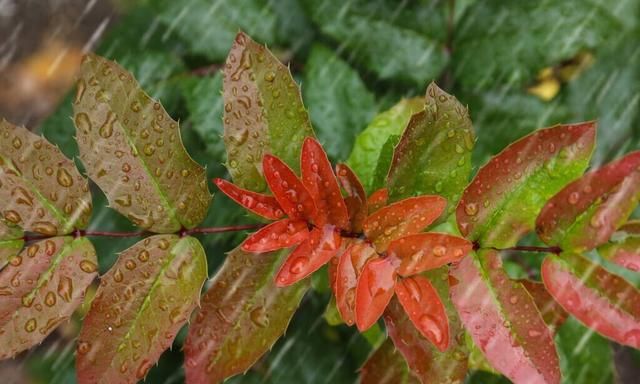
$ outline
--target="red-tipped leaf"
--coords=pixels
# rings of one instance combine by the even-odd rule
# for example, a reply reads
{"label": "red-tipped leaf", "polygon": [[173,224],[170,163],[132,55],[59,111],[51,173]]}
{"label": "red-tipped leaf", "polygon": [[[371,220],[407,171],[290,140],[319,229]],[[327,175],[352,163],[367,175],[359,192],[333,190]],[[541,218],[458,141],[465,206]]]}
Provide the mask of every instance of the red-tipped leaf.
{"label": "red-tipped leaf", "polygon": [[434,269],[449,263],[459,261],[472,250],[473,246],[470,242],[462,238],[443,233],[422,233],[405,236],[390,243],[387,252],[389,255],[402,260],[397,273],[402,276],[411,276],[429,270]]}
{"label": "red-tipped leaf", "polygon": [[367,201],[368,209],[368,213],[371,214],[377,211],[386,205],[389,197],[388,190],[387,188],[381,188],[370,195]]}
{"label": "red-tipped leaf", "polygon": [[359,241],[351,245],[340,257],[337,266],[335,284],[335,292],[337,308],[344,322],[349,325],[353,325],[355,321],[355,308],[356,292],[358,277],[361,273],[367,261],[377,255],[374,249],[366,242]]}
{"label": "red-tipped leaf", "polygon": [[462,259],[460,263],[451,269],[451,298],[458,311],[465,327],[492,366],[513,381],[517,383],[559,383],[561,379],[558,357],[552,335],[536,306],[532,297],[520,283],[510,280],[501,266],[500,255],[495,251],[482,251],[477,254],[473,253]]}
{"label": "red-tipped leaf", "polygon": [[266,195],[243,189],[223,179],[217,178],[213,180],[217,187],[227,196],[245,208],[258,215],[267,219],[273,220],[277,220],[283,217],[284,213],[276,199],[274,197]]}
{"label": "red-tipped leaf", "polygon": [[315,229],[311,231],[307,239],[302,242],[289,256],[283,264],[276,276],[276,286],[283,287],[291,285],[301,280],[317,270],[325,264],[336,255],[340,247],[341,242],[341,238],[334,226],[326,225],[321,229]]}
{"label": "red-tipped leaf", "polygon": [[310,221],[315,219],[317,213],[317,209],[313,200],[310,194],[303,184],[290,167],[281,160],[274,156],[268,154],[263,157],[263,170],[266,181],[275,198],[284,211],[290,218]]}
{"label": "red-tipped leaf", "polygon": [[356,290],[355,319],[357,327],[361,332],[368,329],[380,318],[389,302],[393,296],[396,279],[395,267],[389,258],[375,258],[368,261],[362,271],[358,279]]}
{"label": "red-tipped leaf", "polygon": [[402,200],[384,207],[375,212],[368,217],[364,224],[364,231],[368,239],[372,240],[378,251],[381,252],[385,251],[390,242],[404,236],[414,234],[420,232],[433,222],[441,215],[445,208],[447,203],[445,199],[439,196],[431,195],[423,195]]}
{"label": "red-tipped leaf", "polygon": [[534,228],[535,219],[547,200],[557,193],[568,183],[581,176],[588,165],[595,143],[595,122],[561,125],[539,130],[511,144],[482,167],[464,192],[456,210],[457,224],[462,235],[472,241],[477,241],[483,247],[509,247],[515,245],[521,236]]}
{"label": "red-tipped leaf", "polygon": [[362,227],[368,213],[367,200],[366,193],[362,184],[354,172],[345,164],[338,164],[336,167],[337,178],[347,195],[344,199],[349,214],[349,218],[351,225],[351,231],[358,233],[362,231]]}
{"label": "red-tipped leaf", "polygon": [[621,344],[628,345],[635,348],[640,348],[640,291],[624,279],[609,272],[581,256],[573,253],[566,253],[559,255],[550,255],[545,258],[541,270],[544,283],[548,291],[565,310],[589,327],[603,335]]}
{"label": "red-tipped leaf", "polygon": [[426,277],[418,275],[402,279],[396,284],[395,291],[397,297],[410,319],[423,336],[433,343],[440,351],[445,351],[449,345],[449,326],[445,308],[439,297],[437,292]]}
{"label": "red-tipped leaf", "polygon": [[270,224],[262,228],[248,237],[242,244],[242,250],[249,252],[269,252],[293,246],[302,242],[309,236],[309,230],[306,221],[285,219]]}
{"label": "red-tipped leaf", "polygon": [[341,193],[335,174],[325,152],[320,144],[313,138],[307,137],[304,142],[301,155],[301,164],[302,180],[304,185],[314,199],[318,212],[318,220],[322,220],[316,225],[329,224],[334,225],[341,229],[349,229],[349,216],[346,205]]}
{"label": "red-tipped leaf", "polygon": [[564,250],[587,251],[607,242],[615,230],[622,225],[637,205],[640,198],[640,152],[635,152],[586,174],[581,178],[571,183],[550,199],[541,212],[536,221],[536,230],[541,239],[547,244],[559,246]]}

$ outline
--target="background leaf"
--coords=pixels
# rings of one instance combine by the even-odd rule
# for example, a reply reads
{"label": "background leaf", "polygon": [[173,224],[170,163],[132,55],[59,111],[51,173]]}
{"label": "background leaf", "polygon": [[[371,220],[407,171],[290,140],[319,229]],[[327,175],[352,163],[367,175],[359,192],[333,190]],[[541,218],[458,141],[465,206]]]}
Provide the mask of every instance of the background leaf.
{"label": "background leaf", "polygon": [[419,383],[417,379],[409,370],[403,356],[397,351],[392,341],[388,338],[369,358],[365,364],[361,369],[360,379],[360,383],[364,384]]}
{"label": "background leaf", "polygon": [[175,235],[157,235],[142,240],[122,253],[113,267],[101,279],[101,284],[92,303],[90,311],[84,319],[77,346],[77,369],[79,382],[136,382],[143,379],[165,349],[170,346],[178,331],[187,321],[191,313],[198,304],[201,289],[205,279],[207,270],[206,256],[198,240],[192,237],[179,237]]}
{"label": "background leaf", "polygon": [[86,290],[97,275],[97,263],[95,250],[87,238],[54,237],[30,245],[19,254],[13,257],[8,264],[0,273],[0,334],[0,359],[11,357],[22,351],[40,343],[61,324],[68,321],[75,309],[82,303]]}
{"label": "background leaf", "polygon": [[305,68],[303,93],[304,99],[308,106],[312,122],[320,140],[331,159],[342,160],[346,159],[349,154],[356,136],[366,125],[377,111],[373,94],[369,91],[357,72],[325,46],[316,45],[312,49]]}
{"label": "background leaf", "polygon": [[218,382],[247,370],[266,352],[270,349],[278,338],[283,334],[308,287],[307,279],[286,288],[276,288],[274,280],[275,274],[287,255],[287,251],[259,254],[245,253],[238,248],[229,254],[225,262],[211,282],[211,287],[202,300],[201,306],[189,331],[185,346],[185,370],[188,381],[203,382]]}
{"label": "background leaf", "polygon": [[[74,102],[75,122],[81,158],[90,176],[106,194],[112,207],[128,217],[136,225],[155,232],[174,232],[183,227],[193,228],[205,218],[211,199],[207,185],[204,168],[193,161],[183,146],[177,125],[158,102],[151,99],[127,71],[115,63],[94,55],[85,56],[81,69],[82,73]],[[104,154],[110,154],[112,158],[106,160]]]}

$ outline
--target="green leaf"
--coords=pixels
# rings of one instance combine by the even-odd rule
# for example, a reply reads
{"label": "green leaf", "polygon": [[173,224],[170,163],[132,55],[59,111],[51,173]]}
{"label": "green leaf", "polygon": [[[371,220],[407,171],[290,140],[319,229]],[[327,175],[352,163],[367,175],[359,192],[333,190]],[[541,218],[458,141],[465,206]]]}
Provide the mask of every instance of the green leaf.
{"label": "green leaf", "polygon": [[471,153],[475,140],[472,124],[467,109],[454,97],[441,90],[434,82],[427,87],[425,110],[412,116],[395,151],[387,182],[392,200],[396,200],[414,195],[437,194],[446,198],[449,203],[449,210],[452,211],[468,181],[471,171]]}
{"label": "green leaf", "polygon": [[[376,74],[379,78],[387,80],[395,79],[416,84],[420,86],[440,75],[448,62],[449,57],[439,36],[430,37],[421,32],[408,28],[402,16],[395,20],[388,15],[397,13],[395,8],[388,6],[387,12],[363,11],[361,2],[344,2],[336,0],[318,2],[310,0],[304,0],[315,23],[319,24],[321,32],[334,40],[349,51],[358,63]],[[422,12],[434,15],[443,15],[423,8]],[[415,23],[414,26],[419,24],[424,25],[429,23],[422,19],[421,23]],[[422,8],[416,5],[416,9]]]}
{"label": "green leaf", "polygon": [[312,48],[305,67],[303,94],[309,108],[311,118],[318,136],[330,158],[342,160],[347,158],[352,148],[355,137],[366,125],[374,115],[376,111],[374,95],[369,91],[357,72],[325,46],[317,45]]}
{"label": "green leaf", "polygon": [[479,89],[501,85],[517,87],[533,80],[540,69],[559,63],[563,60],[574,57],[579,52],[597,47],[618,34],[623,28],[622,22],[610,13],[610,9],[617,8],[618,2],[614,0],[601,1],[585,0],[554,1],[548,0],[533,2],[524,1],[506,2],[499,0],[477,1],[467,9],[465,15],[456,27],[453,63],[455,76],[465,88]]}
{"label": "green leaf", "polygon": [[193,228],[205,218],[211,199],[207,185],[205,170],[190,158],[181,141],[178,125],[166,112],[159,102],[153,100],[142,90],[131,74],[115,63],[95,55],[88,55],[83,59],[76,97],[74,101],[74,119],[81,159],[89,175],[107,195],[110,205],[140,227],[155,232],[174,232],[183,227]]}
{"label": "green leaf", "polygon": [[387,186],[387,179],[393,158],[394,149],[401,139],[400,135],[390,135],[388,139],[382,147],[376,166],[371,190],[378,190]]}
{"label": "green leaf", "polygon": [[456,266],[451,269],[451,298],[466,328],[491,365],[514,382],[524,382],[529,380],[548,383],[559,383],[561,378],[558,359],[552,335],[544,321],[532,297],[520,283],[509,279],[502,267],[499,253],[495,251],[482,251],[467,256]]}
{"label": "green leaf", "polygon": [[8,224],[1,220],[0,221],[0,271],[12,257],[18,254],[24,245],[23,232],[20,228]]}
{"label": "green leaf", "polygon": [[0,213],[7,222],[18,226],[27,231],[36,232],[51,236],[69,234],[74,230],[86,228],[92,211],[91,197],[87,179],[80,174],[73,162],[65,157],[58,148],[39,136],[32,133],[23,127],[15,126],[3,119],[0,124],[0,173],[3,177],[0,181],[0,199],[3,203]]}
{"label": "green leaf", "polygon": [[227,166],[236,184],[243,188],[261,192],[267,187],[262,174],[262,158],[265,153],[270,153],[282,159],[294,170],[299,171],[300,152],[304,138],[308,136],[314,136],[308,114],[304,107],[298,86],[293,79],[289,70],[265,47],[256,43],[244,33],[239,32],[228,56],[224,71],[223,87],[224,91],[224,139],[227,151]]}
{"label": "green leaf", "polygon": [[202,286],[207,276],[207,264],[204,250],[196,238],[190,237],[179,237],[175,235],[155,235],[139,242],[122,253],[113,267],[104,275],[89,312],[85,318],[78,338],[76,367],[79,382],[136,382],[143,379],[165,349],[170,346],[176,334],[187,321],[191,313],[198,304]]}
{"label": "green leaf", "polygon": [[222,122],[223,108],[223,100],[220,94],[222,89],[222,75],[217,72],[214,76],[202,77],[188,77],[182,80],[180,84],[189,114],[188,122],[190,122],[193,129],[200,138],[205,146],[210,163],[216,162],[222,164],[225,158],[225,148],[223,138],[223,126]]}
{"label": "green leaf", "polygon": [[265,353],[269,350],[285,331],[304,294],[310,286],[308,280],[283,288],[276,288],[274,280],[274,276],[289,252],[284,251],[262,254],[246,253],[237,248],[227,256],[226,261],[211,282],[211,288],[203,297],[200,310],[196,314],[184,347],[185,351],[185,369],[188,382],[218,382],[247,370]]}
{"label": "green leaf", "polygon": [[[620,232],[624,233],[624,237],[620,239],[614,239],[598,248],[598,252],[603,258],[628,269],[636,272],[640,271],[640,222],[636,221],[631,221],[620,228]],[[618,234],[614,234],[614,238]]]}
{"label": "green leaf", "polygon": [[243,30],[255,37],[260,41],[267,44],[275,42],[277,30],[277,20],[274,14],[264,0],[224,0],[213,3],[206,0],[191,0],[180,2],[169,0],[160,0],[152,3],[160,21],[167,26],[168,30],[176,34],[185,41],[191,53],[202,55],[212,60],[220,60],[224,59],[238,30]]}
{"label": "green leaf", "polygon": [[536,221],[536,233],[546,244],[559,246],[566,251],[572,250],[579,252],[590,250],[607,242],[616,229],[626,222],[628,218],[640,201],[640,151],[633,153],[586,174],[581,178],[571,183],[550,199],[542,210]]}
{"label": "green leaf", "polygon": [[445,306],[449,324],[449,332],[450,338],[449,347],[445,352],[441,352],[430,342],[420,334],[411,321],[396,297],[392,299],[385,312],[384,319],[388,334],[397,349],[404,357],[413,373],[423,382],[436,383],[449,383],[456,380],[463,380],[466,375],[468,366],[468,352],[464,339],[464,331],[457,313],[449,297],[449,289],[447,267],[442,267],[423,274],[428,278],[438,293],[442,302]]}
{"label": "green leaf", "polygon": [[32,244],[11,259],[9,263],[0,273],[0,317],[0,359],[12,357],[18,353],[40,343],[61,324],[69,319],[76,308],[82,304],[86,290],[97,275],[97,262],[94,248],[88,239],[67,237],[55,237]]}
{"label": "green leaf", "polygon": [[373,185],[376,166],[379,161],[381,153],[385,144],[391,135],[401,135],[410,119],[412,115],[424,109],[424,104],[422,98],[414,98],[410,99],[402,99],[398,103],[388,110],[377,115],[366,128],[357,137],[352,151],[348,159],[347,163],[359,177],[365,188],[370,194],[374,189]]}
{"label": "green leaf", "polygon": [[580,176],[587,167],[595,142],[595,122],[568,125],[561,125],[539,130],[521,139],[510,145],[481,168],[464,192],[456,211],[457,221],[461,234],[470,240],[478,241],[481,247],[508,247],[514,245],[523,234],[533,229],[535,218],[546,202],[569,182]]}
{"label": "green leaf", "polygon": [[589,382],[595,384],[606,384],[614,382],[613,361],[613,355],[608,341],[593,331],[585,327],[571,317],[559,328],[556,338],[560,360],[560,364],[563,377],[562,383],[568,384]]}
{"label": "green leaf", "polygon": [[632,284],[623,278],[606,270],[600,266],[575,253],[563,253],[559,255],[548,255],[543,262],[541,270],[542,278],[548,291],[565,310],[584,324],[603,335],[621,344],[628,345],[638,349],[640,345],[640,291]]}
{"label": "green leaf", "polygon": [[[618,36],[614,39],[609,39],[606,44],[594,53],[595,63],[576,78],[567,84],[568,104],[571,108],[574,119],[597,119],[600,126],[604,128],[598,133],[598,144],[594,158],[594,163],[600,164],[631,150],[640,148],[640,99],[636,91],[640,88],[640,72],[634,69],[640,67],[640,47],[637,43],[640,30]],[[636,20],[640,19],[640,12],[631,13]],[[617,6],[609,9],[625,8]]]}
{"label": "green leaf", "polygon": [[367,360],[361,369],[360,384],[398,384],[419,383],[416,377],[412,375],[403,356],[399,353],[391,340],[387,339]]}

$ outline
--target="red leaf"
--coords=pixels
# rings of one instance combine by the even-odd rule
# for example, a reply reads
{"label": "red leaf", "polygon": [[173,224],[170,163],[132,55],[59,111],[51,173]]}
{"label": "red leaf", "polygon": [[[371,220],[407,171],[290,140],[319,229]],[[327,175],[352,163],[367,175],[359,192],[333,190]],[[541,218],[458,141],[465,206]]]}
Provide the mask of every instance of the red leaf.
{"label": "red leaf", "polygon": [[355,318],[355,303],[358,278],[367,261],[377,255],[374,249],[367,243],[362,241],[358,241],[352,245],[340,256],[336,273],[335,292],[337,308],[343,320],[349,325],[353,325]]}
{"label": "red leaf", "polygon": [[335,227],[330,225],[326,225],[321,229],[313,229],[310,233],[307,239],[302,242],[289,256],[280,269],[276,277],[276,286],[283,287],[291,285],[310,275],[325,264],[336,255],[340,247],[341,242],[341,238]]}
{"label": "red leaf", "polygon": [[284,219],[270,224],[262,228],[248,237],[242,244],[242,250],[249,252],[268,252],[284,248],[287,248],[302,242],[308,237],[309,233],[308,225],[305,221],[297,220]]}
{"label": "red leaf", "polygon": [[473,246],[470,242],[462,238],[442,233],[432,233],[434,232],[409,235],[393,241],[389,245],[387,252],[389,256],[402,260],[397,273],[402,276],[411,276],[428,270],[437,268],[449,263],[458,261],[470,252]]}
{"label": "red leaf", "polygon": [[518,280],[525,288],[533,298],[546,324],[553,326],[555,330],[562,325],[568,316],[567,312],[556,302],[546,289],[543,283],[529,280]]}
{"label": "red leaf", "polygon": [[334,225],[341,229],[349,229],[349,215],[344,201],[335,175],[325,152],[320,144],[313,138],[307,137],[304,142],[301,155],[301,163],[302,181],[314,200],[317,208],[319,222],[315,224],[319,226],[326,224]]}
{"label": "red leaf", "polygon": [[420,232],[440,216],[446,207],[447,202],[443,197],[432,195],[424,195],[405,199],[384,207],[369,216],[364,223],[364,231],[368,239],[372,240],[379,252],[385,251],[389,243],[394,240],[404,236]]}
{"label": "red leaf", "polygon": [[[439,384],[458,382],[463,382],[467,374],[468,364],[468,353],[465,343],[465,333],[461,327],[455,311],[451,312],[449,316],[451,323],[450,348],[445,352],[441,352],[434,347],[432,343],[423,337],[408,317],[398,300],[394,298],[390,302],[384,315],[384,319],[388,334],[398,351],[403,355],[414,375],[418,377],[421,382]],[[446,286],[444,291],[440,291],[441,295],[446,293]]]}
{"label": "red leaf", "polygon": [[415,376],[412,375],[408,368],[403,356],[399,353],[391,340],[387,339],[367,360],[361,369],[360,380],[360,384],[415,384],[420,383]]}
{"label": "red leaf", "polygon": [[355,317],[357,327],[361,332],[368,329],[380,318],[389,302],[393,296],[396,279],[396,275],[395,268],[389,258],[373,258],[366,263],[358,279],[356,290]]}
{"label": "red leaf", "polygon": [[381,208],[386,205],[389,197],[387,188],[381,188],[370,195],[367,201],[368,209],[368,213],[371,214],[377,211]]}
{"label": "red leaf", "polygon": [[289,166],[276,157],[268,154],[263,157],[263,169],[265,178],[270,189],[281,207],[290,218],[311,221],[315,219],[317,213],[317,209],[313,200],[310,194],[302,182],[291,169]]}
{"label": "red leaf", "polygon": [[227,196],[245,208],[258,215],[267,219],[274,220],[278,220],[285,214],[275,198],[271,196],[261,194],[247,190],[242,189],[227,181],[219,178],[213,180],[217,187]]}
{"label": "red leaf", "polygon": [[336,167],[336,171],[338,180],[345,191],[347,195],[344,199],[347,207],[352,232],[359,233],[362,231],[362,227],[368,213],[367,200],[366,193],[360,181],[354,172],[345,164],[338,164]]}
{"label": "red leaf", "polygon": [[484,247],[496,247],[501,248],[513,246],[523,234],[534,228],[535,218],[546,201],[559,191],[567,183],[581,176],[587,166],[592,153],[595,141],[595,122],[556,126],[539,130],[511,144],[481,168],[464,192],[456,210],[458,227],[463,237],[473,241],[477,241]]}
{"label": "red leaf", "polygon": [[423,336],[433,343],[440,351],[445,351],[449,345],[449,326],[445,308],[440,299],[437,292],[426,277],[419,275],[402,279],[396,284],[395,291],[397,297],[410,319]]}
{"label": "red leaf", "polygon": [[545,258],[541,270],[544,283],[548,291],[565,310],[589,327],[618,343],[640,348],[640,292],[631,284],[622,278],[611,273],[581,256],[567,253],[560,256],[550,255]]}
{"label": "red leaf", "polygon": [[636,272],[640,272],[640,236],[627,236],[623,241],[619,242],[605,244],[598,249],[599,254],[604,258],[612,262],[630,270]]}
{"label": "red leaf", "polygon": [[566,250],[584,251],[592,249],[607,242],[615,230],[625,222],[640,200],[640,152],[635,152],[588,173],[581,178],[568,185],[547,202],[536,221],[536,229],[541,239],[547,244],[560,246]]}
{"label": "red leaf", "polygon": [[482,251],[477,254],[471,253],[456,266],[451,268],[451,298],[458,311],[465,327],[492,366],[516,383],[525,382],[559,383],[561,378],[558,358],[552,335],[541,316],[532,298],[520,283],[510,280],[501,266],[500,255],[495,251]]}

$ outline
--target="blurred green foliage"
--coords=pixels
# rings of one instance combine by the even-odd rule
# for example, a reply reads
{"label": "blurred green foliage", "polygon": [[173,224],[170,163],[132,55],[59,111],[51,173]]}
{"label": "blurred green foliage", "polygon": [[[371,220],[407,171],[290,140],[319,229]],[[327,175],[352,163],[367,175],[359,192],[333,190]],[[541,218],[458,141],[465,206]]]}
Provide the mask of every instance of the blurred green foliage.
{"label": "blurred green foliage", "polygon": [[[422,96],[428,83],[433,80],[468,106],[478,139],[473,158],[474,170],[512,141],[539,127],[598,118],[600,125],[595,161],[602,162],[640,146],[640,0],[572,0],[568,1],[436,0],[395,1],[391,0],[216,0],[143,0],[129,6],[98,47],[98,53],[115,60],[134,73],[148,93],[160,99],[170,114],[181,122],[185,146],[197,161],[207,166],[209,177],[227,177],[222,132],[221,68],[235,34],[240,29],[268,46],[279,58],[289,64],[296,79],[302,82],[303,96],[317,134],[333,161],[356,157],[361,160],[355,170],[364,175],[368,187],[379,187],[384,177],[391,147],[398,141],[398,129],[370,128],[369,138],[356,139],[374,117],[405,97]],[[245,376],[233,378],[231,383],[339,383],[356,381],[356,371],[372,349],[368,341],[351,328],[327,325],[322,315],[329,297],[326,291],[309,293],[285,337]],[[557,335],[566,382],[608,383],[614,379],[609,343],[570,320]],[[50,341],[26,356],[26,367],[36,382],[73,383],[73,348],[63,342]],[[59,145],[68,156],[77,156],[69,97],[41,127],[45,136]],[[146,381],[154,383],[180,383],[183,378],[180,336],[172,351],[167,351]],[[256,221],[218,193],[204,225],[244,224]],[[245,233],[202,236],[208,255],[211,275]],[[104,230],[131,230],[128,221],[106,206],[106,200],[97,188],[93,188],[96,206],[92,227]],[[134,241],[108,239],[96,242],[102,273],[114,263],[116,255]],[[505,379],[478,371],[469,377],[468,383],[502,383]],[[541,97],[530,90],[532,86],[555,88],[550,97]]]}

